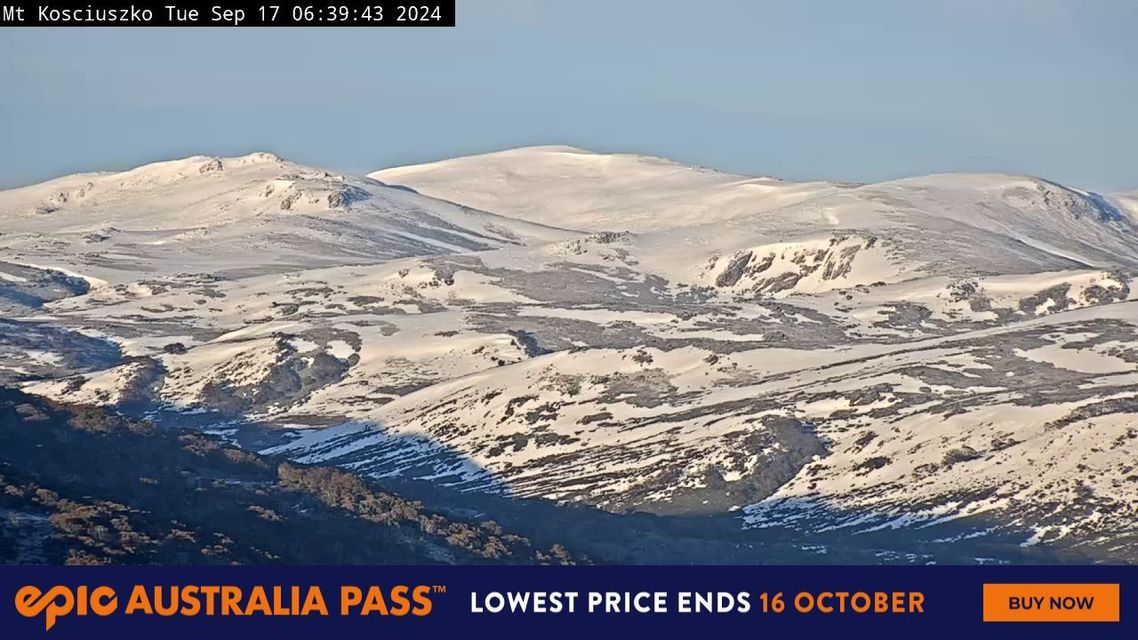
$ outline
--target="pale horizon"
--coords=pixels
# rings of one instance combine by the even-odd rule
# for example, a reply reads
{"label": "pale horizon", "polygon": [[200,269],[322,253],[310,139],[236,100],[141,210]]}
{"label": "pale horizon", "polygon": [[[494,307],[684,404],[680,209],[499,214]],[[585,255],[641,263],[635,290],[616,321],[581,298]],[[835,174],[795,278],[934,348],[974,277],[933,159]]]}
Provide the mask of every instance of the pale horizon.
{"label": "pale horizon", "polygon": [[693,19],[678,3],[485,0],[459,3],[458,28],[430,30],[115,29],[113,41],[102,30],[12,29],[0,45],[0,140],[0,189],[84,171],[115,170],[197,153],[226,156],[250,149],[267,149],[295,162],[354,173],[525,146],[562,143],[602,152],[640,153],[744,175],[773,175],[789,180],[877,181],[943,172],[1028,174],[1106,194],[1138,189],[1138,125],[1130,112],[1137,102],[1138,6],[1130,2],[1025,1],[908,3],[892,0],[859,3],[713,2],[705,19]]}

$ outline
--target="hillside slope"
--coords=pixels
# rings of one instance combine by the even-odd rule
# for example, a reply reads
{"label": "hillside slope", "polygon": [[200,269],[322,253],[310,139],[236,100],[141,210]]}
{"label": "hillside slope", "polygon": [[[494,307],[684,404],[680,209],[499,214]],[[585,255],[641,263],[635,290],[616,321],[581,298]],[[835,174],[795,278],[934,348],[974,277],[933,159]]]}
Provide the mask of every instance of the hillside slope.
{"label": "hillside slope", "polygon": [[[314,243],[302,269],[279,263],[234,269],[237,259],[256,259],[223,243],[193,245],[202,258],[184,269],[132,274],[123,267],[140,246],[126,243],[113,266],[71,249],[71,231],[38,226],[43,253],[34,262],[0,242],[0,289],[9,301],[0,338],[0,376],[42,396],[145,413],[164,423],[197,425],[247,447],[390,481],[412,481],[463,492],[579,503],[618,513],[648,512],[683,518],[727,518],[741,531],[783,536],[802,553],[827,531],[823,555],[843,536],[892,535],[897,548],[943,543],[957,561],[990,541],[1001,550],[997,560],[1017,561],[1008,545],[1115,562],[1136,556],[1138,401],[1138,223],[1120,196],[1107,197],[1036,178],[1000,175],[937,175],[862,186],[780,184],[788,196],[718,201],[711,194],[749,181],[657,160],[545,147],[444,162],[419,173],[476,181],[488,204],[494,198],[526,223],[428,199],[437,210],[492,223],[517,235],[459,248],[384,245],[386,253],[351,258]],[[264,242],[266,229],[247,226],[245,210],[236,222],[248,243]],[[361,181],[376,198],[425,196]],[[44,268],[51,246],[63,247],[67,272]],[[232,195],[216,194],[202,213],[188,203],[182,218],[205,216]],[[373,207],[361,220],[386,226],[393,213]],[[98,215],[127,221],[129,210],[101,204]],[[275,205],[272,229],[291,220]],[[560,231],[531,221],[602,232]],[[620,222],[638,220],[639,232],[621,231]],[[696,216],[684,202],[708,207]]]}
{"label": "hillside slope", "polygon": [[0,250],[15,263],[79,272],[94,281],[120,283],[180,273],[206,272],[222,276],[285,271],[341,264],[371,263],[402,257],[474,251],[566,239],[574,234],[450,204],[403,190],[386,187],[370,179],[332,173],[287,162],[270,154],[258,153],[235,158],[195,157],[147,165],[126,172],[70,176],[27,187],[0,192]]}
{"label": "hillside slope", "polygon": [[496,523],[454,521],[396,495],[376,490],[352,476],[331,469],[300,467],[230,447],[209,436],[190,430],[159,430],[148,424],[89,407],[56,405],[0,387],[0,562],[7,564],[177,564],[286,563],[290,564],[479,563],[569,563],[575,559],[560,546],[543,552],[521,536],[503,532]]}
{"label": "hillside slope", "polygon": [[841,190],[849,186],[826,183],[792,183],[773,178],[751,178],[691,167],[662,158],[630,154],[599,154],[571,147],[545,146],[516,149],[425,164],[391,168],[368,174],[386,184],[410,187],[421,193],[533,222],[586,231],[650,231],[725,219],[761,211]]}

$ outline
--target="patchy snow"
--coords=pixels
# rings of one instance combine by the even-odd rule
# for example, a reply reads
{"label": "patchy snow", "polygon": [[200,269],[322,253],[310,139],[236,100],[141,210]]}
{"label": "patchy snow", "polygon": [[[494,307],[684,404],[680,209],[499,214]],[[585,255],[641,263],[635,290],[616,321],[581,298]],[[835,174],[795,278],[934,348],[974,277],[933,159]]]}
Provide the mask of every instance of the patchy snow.
{"label": "patchy snow", "polygon": [[1100,196],[1031,177],[944,174],[863,186],[733,176],[655,158],[546,146],[382,171],[364,179],[296,165],[267,154],[230,158],[195,157],[112,174],[87,174],[0,193],[0,262],[82,274],[93,287],[83,295],[64,292],[48,277],[31,296],[24,272],[0,280],[0,288],[27,302],[5,312],[0,373],[42,395],[74,401],[218,413],[229,430],[245,418],[297,431],[297,437],[271,450],[304,461],[336,464],[362,474],[412,477],[465,490],[583,502],[615,511],[736,515],[741,526],[871,534],[905,529],[956,542],[1004,536],[1112,555],[1138,519],[1133,461],[1138,455],[1138,245],[1131,196]]}

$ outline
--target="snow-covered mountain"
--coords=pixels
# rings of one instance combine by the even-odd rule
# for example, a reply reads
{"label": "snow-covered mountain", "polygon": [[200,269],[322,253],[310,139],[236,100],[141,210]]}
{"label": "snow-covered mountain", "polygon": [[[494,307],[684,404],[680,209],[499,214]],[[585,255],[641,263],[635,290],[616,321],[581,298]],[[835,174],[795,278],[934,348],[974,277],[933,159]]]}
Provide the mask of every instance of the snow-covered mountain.
{"label": "snow-covered mountain", "polygon": [[826,183],[791,183],[774,178],[731,175],[704,168],[693,168],[667,159],[631,154],[599,154],[567,146],[530,147],[373,172],[369,176],[386,184],[407,186],[421,193],[529,221],[589,231],[627,230],[641,232],[716,221],[767,210],[852,186]]}
{"label": "snow-covered mountain", "polygon": [[236,276],[349,263],[371,263],[404,257],[483,250],[564,239],[576,234],[487,213],[386,186],[365,178],[341,175],[284,161],[271,154],[257,153],[237,158],[196,157],[147,165],[121,173],[75,175],[0,193],[0,225],[5,255],[21,263],[44,262],[78,272],[95,281],[117,283],[188,272]]}
{"label": "snow-covered mountain", "polygon": [[1138,560],[1138,291],[1138,218],[1129,195],[1102,196],[1035,178],[998,175],[937,175],[870,185],[802,184],[721,174],[652,158],[543,146],[381,171],[370,179],[331,175],[261,154],[233,159],[193,158],[115,174],[66,178],[0,194],[0,354],[0,373],[38,395],[162,412],[242,436],[255,422],[258,446],[303,462],[333,463],[370,476],[420,480],[461,490],[584,503],[611,511],[693,515],[731,514],[754,535],[776,530],[805,550],[830,531],[846,544],[889,545],[881,536],[945,545],[1020,545],[1098,560]]}

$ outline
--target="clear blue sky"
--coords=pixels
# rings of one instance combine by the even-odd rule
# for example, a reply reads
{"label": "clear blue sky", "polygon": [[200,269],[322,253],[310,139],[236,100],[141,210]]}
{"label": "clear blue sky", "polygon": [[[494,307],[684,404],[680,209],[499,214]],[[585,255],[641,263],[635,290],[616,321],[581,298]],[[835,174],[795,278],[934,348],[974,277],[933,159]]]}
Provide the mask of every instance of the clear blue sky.
{"label": "clear blue sky", "polygon": [[788,0],[783,2],[746,0],[460,0],[456,29],[365,29],[9,30],[0,32],[0,186],[11,186],[83,170],[114,169],[195,153],[225,155],[266,149],[297,161],[351,172],[523,145],[561,143],[605,151],[645,152],[741,173],[870,181],[940,171],[993,171],[1034,174],[1101,191],[1138,189],[1138,0]]}

